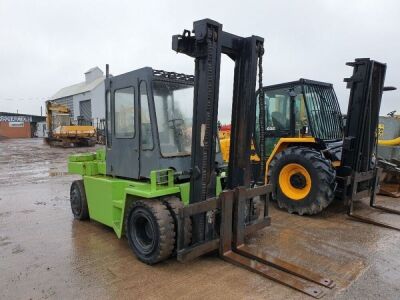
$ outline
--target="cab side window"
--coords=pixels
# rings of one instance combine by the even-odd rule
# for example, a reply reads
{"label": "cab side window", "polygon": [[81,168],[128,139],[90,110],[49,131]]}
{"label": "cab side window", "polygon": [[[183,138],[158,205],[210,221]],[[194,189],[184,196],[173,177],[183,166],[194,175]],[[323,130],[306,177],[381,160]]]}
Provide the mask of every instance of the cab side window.
{"label": "cab side window", "polygon": [[129,87],[127,88],[119,89],[115,91],[114,98],[114,129],[116,138],[133,138],[135,134],[134,115],[134,87]]}
{"label": "cab side window", "polygon": [[147,90],[146,82],[142,81],[140,85],[141,117],[141,146],[143,150],[148,150],[153,149],[153,139],[151,121],[149,104]]}

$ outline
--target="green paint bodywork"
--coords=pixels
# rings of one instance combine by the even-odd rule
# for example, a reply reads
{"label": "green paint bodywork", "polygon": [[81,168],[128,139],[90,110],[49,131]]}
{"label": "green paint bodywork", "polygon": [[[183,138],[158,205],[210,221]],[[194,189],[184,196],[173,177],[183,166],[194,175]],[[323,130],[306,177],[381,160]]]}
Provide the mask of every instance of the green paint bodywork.
{"label": "green paint bodywork", "polygon": [[[174,171],[170,169],[160,170],[155,170],[150,173],[150,180],[131,180],[118,178],[106,175],[106,160],[105,149],[100,149],[95,153],[76,154],[70,156],[68,160],[68,171],[69,173],[82,175],[88,204],[90,218],[113,228],[119,238],[124,234],[124,218],[126,210],[134,199],[152,199],[170,195],[177,195],[185,205],[189,205],[189,199],[190,183],[186,182],[177,184],[174,183]],[[220,177],[218,177],[216,191],[218,196],[222,189]]]}

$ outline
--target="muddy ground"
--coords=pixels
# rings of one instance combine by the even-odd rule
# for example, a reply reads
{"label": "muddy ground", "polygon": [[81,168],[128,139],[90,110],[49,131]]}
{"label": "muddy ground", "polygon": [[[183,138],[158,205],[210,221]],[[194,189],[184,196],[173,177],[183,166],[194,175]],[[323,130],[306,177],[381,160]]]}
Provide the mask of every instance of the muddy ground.
{"label": "muddy ground", "polygon": [[[312,299],[303,294],[220,260],[216,255],[212,254],[183,265],[172,259],[152,267],[139,262],[132,254],[125,238],[119,240],[109,228],[95,222],[81,222],[74,220],[70,211],[69,190],[71,182],[79,177],[67,174],[66,162],[68,154],[76,152],[85,152],[93,149],[62,149],[50,148],[39,139],[1,140],[0,145],[0,299],[76,299],[88,298],[107,299],[116,297],[141,299]],[[400,232],[355,222],[347,218],[343,206],[337,202],[319,217],[302,217],[284,213],[271,204],[272,225],[250,237],[248,243],[279,257],[321,273],[335,280],[336,288],[327,291],[326,299],[400,299]],[[378,217],[394,224],[400,225],[400,216],[392,217],[374,213]],[[379,196],[379,200],[393,206],[400,201]],[[359,207],[365,215],[371,213],[361,202]]]}

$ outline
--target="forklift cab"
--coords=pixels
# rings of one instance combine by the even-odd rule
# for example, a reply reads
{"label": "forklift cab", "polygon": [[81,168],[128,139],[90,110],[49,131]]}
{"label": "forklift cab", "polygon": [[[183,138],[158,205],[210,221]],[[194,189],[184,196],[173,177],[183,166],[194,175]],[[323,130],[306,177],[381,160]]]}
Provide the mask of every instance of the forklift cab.
{"label": "forklift cab", "polygon": [[[273,151],[275,145],[280,138],[290,138],[313,137],[319,140],[329,143],[334,143],[341,142],[343,135],[343,125],[339,104],[334,91],[332,84],[305,79],[300,79],[297,81],[268,86],[263,88],[265,99],[265,125],[266,123],[265,137],[266,153],[269,154]],[[258,121],[259,109],[257,101],[256,134],[256,145],[258,145],[259,137],[259,128]]]}
{"label": "forklift cab", "polygon": [[[178,174],[180,179],[188,178],[190,167],[191,145],[192,138],[193,100],[194,80],[193,76],[156,70],[146,67],[106,79],[106,106],[107,132],[106,136],[107,174],[114,176],[133,179],[150,178],[150,172],[154,170],[172,169]],[[222,163],[220,155],[216,158]]]}

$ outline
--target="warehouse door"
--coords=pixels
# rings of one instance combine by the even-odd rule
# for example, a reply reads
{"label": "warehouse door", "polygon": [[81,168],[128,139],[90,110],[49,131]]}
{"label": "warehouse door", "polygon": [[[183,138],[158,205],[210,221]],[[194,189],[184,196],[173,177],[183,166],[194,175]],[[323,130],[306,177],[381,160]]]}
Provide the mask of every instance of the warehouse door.
{"label": "warehouse door", "polygon": [[86,122],[90,123],[92,118],[91,105],[91,100],[83,100],[85,101],[80,101],[79,105],[80,111],[80,115],[84,120]]}

